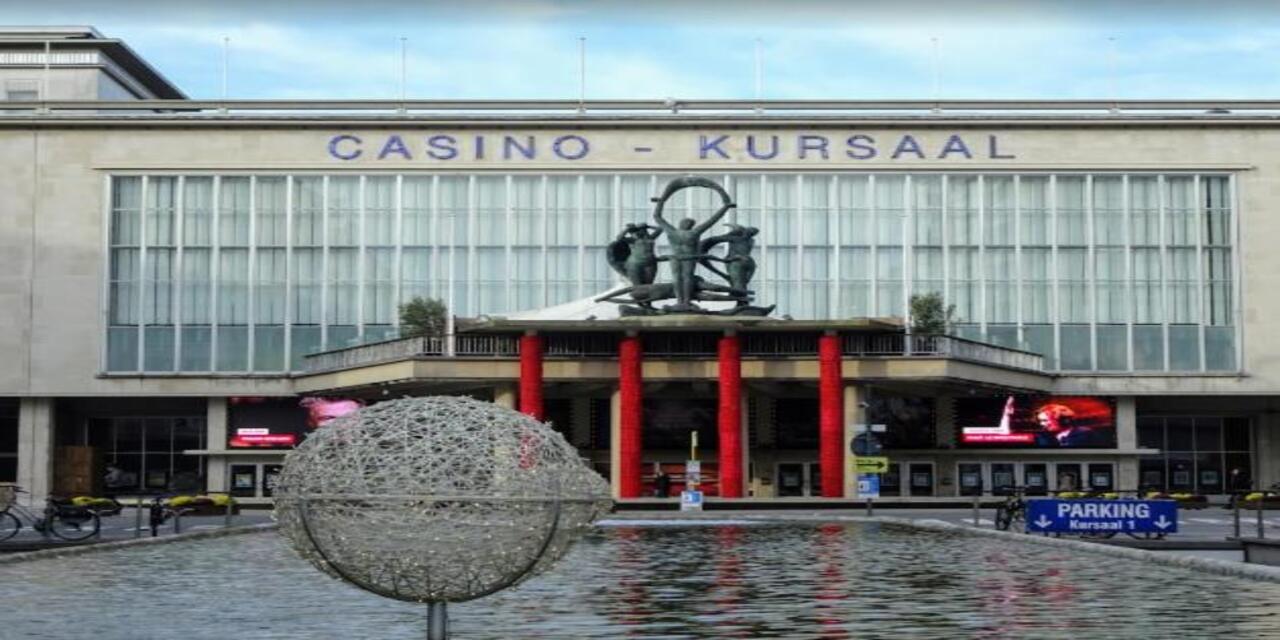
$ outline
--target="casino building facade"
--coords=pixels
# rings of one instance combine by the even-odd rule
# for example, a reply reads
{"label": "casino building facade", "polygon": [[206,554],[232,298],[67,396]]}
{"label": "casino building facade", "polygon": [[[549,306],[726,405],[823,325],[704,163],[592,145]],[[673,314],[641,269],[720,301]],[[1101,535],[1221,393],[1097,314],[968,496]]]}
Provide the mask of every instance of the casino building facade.
{"label": "casino building facade", "polygon": [[[680,481],[695,431],[707,492],[729,498],[849,497],[848,444],[855,424],[885,424],[882,496],[945,498],[1019,485],[1038,491],[1147,489],[1213,495],[1280,482],[1280,301],[1276,286],[1280,171],[1278,103],[725,103],[193,102],[124,44],[87,29],[0,30],[0,326],[0,480],[46,493],[232,490],[245,498],[266,498],[284,450],[336,413],[389,397],[433,393],[472,394],[549,419],[628,499],[651,495],[657,469]],[[619,319],[616,306],[593,299],[619,286],[604,252],[626,223],[651,221],[651,198],[671,179],[688,173],[715,179],[738,203],[727,220],[757,227],[755,300],[778,306],[770,319],[674,316]],[[446,337],[400,338],[398,305],[418,296],[442,299],[452,313]],[[910,299],[938,292],[955,311],[949,337],[913,334]],[[668,208],[697,219],[715,209],[712,194],[685,190]]]}

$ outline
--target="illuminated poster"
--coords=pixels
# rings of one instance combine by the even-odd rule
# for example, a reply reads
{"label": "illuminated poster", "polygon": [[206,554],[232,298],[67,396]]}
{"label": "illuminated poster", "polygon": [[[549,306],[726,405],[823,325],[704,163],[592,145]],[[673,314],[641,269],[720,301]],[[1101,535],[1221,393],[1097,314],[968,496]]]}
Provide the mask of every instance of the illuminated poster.
{"label": "illuminated poster", "polygon": [[955,418],[961,445],[1032,448],[1107,448],[1116,446],[1113,399],[1087,396],[1011,396],[955,398]]}
{"label": "illuminated poster", "polygon": [[356,400],[337,398],[288,398],[234,397],[229,400],[228,431],[228,448],[289,448],[297,445],[309,432],[361,407],[361,403]]}

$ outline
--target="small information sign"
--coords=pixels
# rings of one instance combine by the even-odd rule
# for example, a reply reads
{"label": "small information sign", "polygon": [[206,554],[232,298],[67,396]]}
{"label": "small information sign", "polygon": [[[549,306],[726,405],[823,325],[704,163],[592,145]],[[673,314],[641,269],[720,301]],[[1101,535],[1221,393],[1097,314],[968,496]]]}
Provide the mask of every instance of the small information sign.
{"label": "small information sign", "polygon": [[858,497],[866,499],[878,499],[880,496],[880,476],[876,474],[863,474],[858,476]]}
{"label": "small information sign", "polygon": [[878,474],[888,472],[889,458],[880,456],[859,456],[854,459],[857,473],[862,474]]}
{"label": "small information sign", "polygon": [[681,493],[681,511],[701,511],[703,506],[703,492],[694,490],[686,490]]}
{"label": "small information sign", "polygon": [[696,460],[690,460],[686,462],[685,473],[686,485],[696,485],[701,483],[701,470],[700,461]]}

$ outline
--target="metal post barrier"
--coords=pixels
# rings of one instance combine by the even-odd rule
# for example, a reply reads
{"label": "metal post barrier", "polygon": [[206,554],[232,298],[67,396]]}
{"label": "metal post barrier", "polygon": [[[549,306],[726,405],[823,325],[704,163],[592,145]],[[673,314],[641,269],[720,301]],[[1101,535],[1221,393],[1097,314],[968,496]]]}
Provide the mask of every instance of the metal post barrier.
{"label": "metal post barrier", "polygon": [[232,497],[231,484],[231,479],[229,469],[226,469],[226,489],[227,503],[224,518],[224,528],[230,528],[232,523],[232,519],[234,498]]}
{"label": "metal post barrier", "polygon": [[1241,524],[1240,503],[1243,499],[1243,495],[1237,494],[1234,501],[1233,510],[1233,522],[1234,538],[1239,539],[1241,535]]}
{"label": "metal post barrier", "polygon": [[1261,539],[1265,538],[1264,521],[1263,500],[1259,500],[1259,505],[1258,505],[1256,522],[1257,528],[1257,537]]}
{"label": "metal post barrier", "polygon": [[973,524],[975,527],[979,526],[980,516],[980,495],[975,494],[973,501]]}
{"label": "metal post barrier", "polygon": [[871,518],[874,514],[873,503],[873,498],[867,498],[866,505],[866,515]]}
{"label": "metal post barrier", "polygon": [[173,510],[174,532],[176,534],[181,533],[181,510]]}
{"label": "metal post barrier", "polygon": [[142,520],[143,500],[141,497],[137,497],[136,502],[134,537],[137,538],[142,536]]}

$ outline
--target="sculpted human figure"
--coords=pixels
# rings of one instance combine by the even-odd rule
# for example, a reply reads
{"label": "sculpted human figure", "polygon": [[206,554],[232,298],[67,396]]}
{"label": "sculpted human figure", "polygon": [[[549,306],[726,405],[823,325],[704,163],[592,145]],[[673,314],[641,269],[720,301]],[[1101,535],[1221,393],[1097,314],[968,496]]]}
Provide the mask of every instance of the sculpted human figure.
{"label": "sculpted human figure", "polygon": [[[723,234],[705,239],[701,241],[700,253],[708,255],[715,245],[723,243],[728,246],[723,260],[724,272],[711,264],[711,258],[703,258],[702,264],[725,279],[733,289],[747,290],[751,279],[756,271],[756,263],[751,254],[754,247],[754,237],[760,231],[756,227],[728,224],[730,230]],[[748,300],[740,299],[737,304],[742,307],[748,304]]]}
{"label": "sculpted human figure", "polygon": [[[700,308],[693,304],[698,287],[698,279],[695,272],[698,264],[706,256],[702,253],[700,240],[703,233],[722,218],[728,210],[736,206],[726,191],[718,184],[706,178],[687,177],[674,180],[668,184],[662,195],[653,199],[655,203],[654,219],[668,238],[672,253],[668,256],[672,264],[676,304],[667,307],[667,311],[696,311]],[[710,218],[700,224],[691,218],[684,218],[675,225],[670,224],[663,216],[663,210],[666,202],[675,192],[688,187],[704,187],[714,189],[721,197],[723,204]]]}
{"label": "sculpted human figure", "polygon": [[665,260],[656,255],[655,242],[662,232],[656,227],[645,224],[630,223],[607,248],[608,263],[633,286],[652,284],[657,274],[659,260]]}

